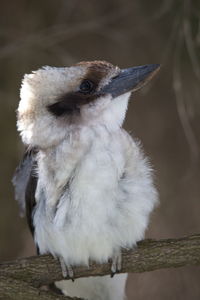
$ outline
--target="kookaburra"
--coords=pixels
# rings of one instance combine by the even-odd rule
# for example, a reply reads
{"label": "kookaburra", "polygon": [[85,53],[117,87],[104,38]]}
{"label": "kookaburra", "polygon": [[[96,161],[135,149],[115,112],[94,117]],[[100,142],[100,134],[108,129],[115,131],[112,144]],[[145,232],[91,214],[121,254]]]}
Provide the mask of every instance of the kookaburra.
{"label": "kookaburra", "polygon": [[[122,127],[131,93],[141,87],[156,73],[159,68],[157,64],[121,69],[103,61],[82,62],[70,67],[44,67],[25,76],[22,83],[21,96],[17,113],[17,127],[23,141],[28,147],[23,160],[17,170],[14,179],[16,194],[21,206],[26,212],[28,223],[33,234],[35,243],[40,254],[49,253],[60,259],[63,275],[73,277],[72,267],[76,265],[88,265],[90,259],[102,264],[112,258],[112,274],[120,269],[120,256],[121,248],[129,248],[135,246],[137,241],[143,238],[149,221],[149,216],[157,201],[157,193],[153,183],[151,168],[139,145]],[[74,283],[69,280],[58,284],[67,295],[80,297],[91,300],[124,300],[124,292],[126,275],[109,276],[77,279]]]}

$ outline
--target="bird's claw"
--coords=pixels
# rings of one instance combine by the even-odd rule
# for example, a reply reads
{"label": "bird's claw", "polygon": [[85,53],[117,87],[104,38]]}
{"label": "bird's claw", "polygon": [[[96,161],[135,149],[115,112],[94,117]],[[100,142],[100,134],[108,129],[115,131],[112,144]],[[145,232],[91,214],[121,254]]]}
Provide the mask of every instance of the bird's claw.
{"label": "bird's claw", "polygon": [[121,271],[122,265],[122,259],[121,252],[117,252],[112,258],[111,273],[111,278],[114,277],[115,274]]}
{"label": "bird's claw", "polygon": [[73,282],[74,280],[74,274],[73,269],[71,265],[66,265],[64,260],[61,256],[59,259],[61,267],[63,277],[66,278],[70,278]]}

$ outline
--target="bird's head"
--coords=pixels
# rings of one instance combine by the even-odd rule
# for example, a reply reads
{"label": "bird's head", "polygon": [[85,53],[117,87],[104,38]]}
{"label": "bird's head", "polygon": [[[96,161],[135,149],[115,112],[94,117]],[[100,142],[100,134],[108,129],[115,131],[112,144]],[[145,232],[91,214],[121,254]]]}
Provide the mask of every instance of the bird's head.
{"label": "bird's head", "polygon": [[45,148],[55,145],[65,138],[68,133],[76,128],[83,126],[96,126],[100,124],[104,125],[110,130],[114,130],[122,125],[125,115],[130,94],[145,84],[159,69],[159,65],[154,64],[125,69],[121,69],[103,61],[95,61],[91,62],[82,62],[74,66],[61,68],[51,67],[44,67],[25,76],[22,83],[21,94],[21,98],[18,109],[18,128],[25,144]]}

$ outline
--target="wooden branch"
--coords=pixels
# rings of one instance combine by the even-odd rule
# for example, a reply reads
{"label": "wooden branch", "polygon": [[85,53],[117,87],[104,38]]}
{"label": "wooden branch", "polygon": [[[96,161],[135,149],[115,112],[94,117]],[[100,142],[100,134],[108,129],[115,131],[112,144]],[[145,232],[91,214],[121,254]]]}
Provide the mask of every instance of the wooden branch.
{"label": "wooden branch", "polygon": [[[122,268],[121,273],[141,272],[152,271],[157,269],[170,268],[174,268],[189,265],[200,265],[200,234],[177,239],[171,239],[155,241],[156,240],[145,240],[138,243],[137,249],[125,250],[122,251]],[[4,295],[3,299],[7,299],[6,296],[13,294],[14,298],[10,297],[9,299],[38,299],[38,293],[40,293],[40,299],[71,299],[68,297],[51,295],[47,297],[47,292],[39,290],[38,287],[63,279],[60,267],[59,262],[49,255],[43,255],[41,256],[37,256],[19,259],[9,262],[0,264],[0,295]],[[89,268],[85,267],[74,267],[74,277],[76,278],[92,276],[101,276],[110,274],[111,263],[99,264],[91,262]],[[20,291],[26,292],[26,297],[17,297]],[[27,291],[29,288],[29,292],[27,297]]]}
{"label": "wooden branch", "polygon": [[83,299],[77,298],[73,298],[51,292],[50,290],[45,290],[37,288],[36,288],[22,280],[18,280],[8,277],[0,277],[0,299],[5,300],[9,299],[9,300],[13,299],[14,300],[85,300]]}

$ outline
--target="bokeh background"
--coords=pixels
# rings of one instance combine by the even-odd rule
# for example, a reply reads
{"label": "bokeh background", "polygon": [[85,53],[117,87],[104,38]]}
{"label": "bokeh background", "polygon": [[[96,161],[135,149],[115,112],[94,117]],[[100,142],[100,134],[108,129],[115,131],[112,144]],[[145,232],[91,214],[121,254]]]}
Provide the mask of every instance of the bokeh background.
{"label": "bokeh background", "polygon": [[[7,1],[1,0],[0,5],[0,159],[0,261],[10,260],[15,258],[35,254],[35,249],[24,219],[19,218],[17,203],[14,199],[11,178],[24,150],[16,129],[16,120],[15,111],[18,105],[20,84],[23,75],[44,65],[59,66],[68,66],[82,60],[93,60],[100,59],[107,60],[123,68],[147,63],[162,63],[162,69],[153,81],[131,99],[125,125],[126,129],[142,141],[146,153],[150,158],[155,169],[156,181],[160,196],[160,207],[153,213],[147,236],[153,238],[173,238],[200,232],[200,165],[199,160],[200,132],[200,83],[200,2],[192,0],[164,0],[160,1],[130,0],[28,0]],[[127,286],[128,300],[159,299],[166,300],[185,299],[200,300],[200,267],[186,267],[177,269],[161,270],[148,273],[130,275]]]}

